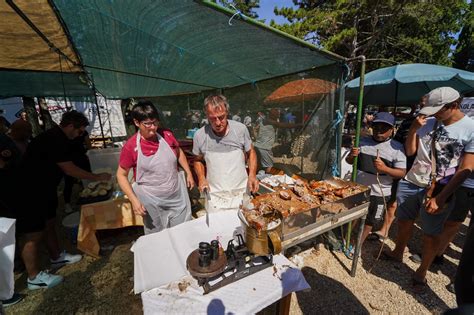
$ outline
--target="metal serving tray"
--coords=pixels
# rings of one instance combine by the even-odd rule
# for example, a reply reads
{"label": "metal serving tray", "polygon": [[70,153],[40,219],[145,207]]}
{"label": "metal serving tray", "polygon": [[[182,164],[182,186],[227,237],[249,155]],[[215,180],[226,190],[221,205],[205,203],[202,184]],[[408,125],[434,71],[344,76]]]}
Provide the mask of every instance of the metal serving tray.
{"label": "metal serving tray", "polygon": [[[367,203],[369,202],[370,188],[353,182],[347,181],[337,178],[325,179],[324,181],[337,187],[352,186],[357,186],[362,188],[362,191],[358,193],[345,198],[340,199],[334,202],[325,204],[291,216],[289,216],[283,219],[283,232],[282,241],[284,241],[295,237],[315,227],[322,220],[326,220],[342,212],[350,211],[351,209]],[[259,194],[269,193],[274,191],[260,184]]]}

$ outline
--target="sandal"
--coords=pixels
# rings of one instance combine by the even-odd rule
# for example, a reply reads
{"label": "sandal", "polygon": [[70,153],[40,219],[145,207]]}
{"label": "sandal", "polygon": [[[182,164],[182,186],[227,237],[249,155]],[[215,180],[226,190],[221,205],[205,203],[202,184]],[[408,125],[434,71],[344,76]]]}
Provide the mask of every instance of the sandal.
{"label": "sandal", "polygon": [[394,257],[386,251],[382,251],[381,255],[380,256],[380,260],[389,261],[393,262],[402,263],[402,260]]}
{"label": "sandal", "polygon": [[415,292],[415,293],[420,294],[424,293],[424,292],[428,287],[427,281],[426,278],[422,280],[419,280],[414,277],[412,277],[412,287]]}
{"label": "sandal", "polygon": [[[353,260],[355,256],[355,246],[354,248],[351,244],[348,250],[347,248],[344,252],[345,255],[349,260]],[[359,253],[359,259],[361,256],[361,251],[362,253],[361,249]]]}

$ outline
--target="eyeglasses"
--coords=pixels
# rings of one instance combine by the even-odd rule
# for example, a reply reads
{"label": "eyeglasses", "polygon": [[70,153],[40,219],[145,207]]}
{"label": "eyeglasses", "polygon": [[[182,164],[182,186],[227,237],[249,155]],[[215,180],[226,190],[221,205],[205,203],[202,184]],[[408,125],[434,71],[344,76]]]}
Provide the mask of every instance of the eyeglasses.
{"label": "eyeglasses", "polygon": [[142,124],[146,127],[149,128],[153,126],[158,126],[159,122],[156,120],[152,121],[145,122],[143,121],[140,123]]}

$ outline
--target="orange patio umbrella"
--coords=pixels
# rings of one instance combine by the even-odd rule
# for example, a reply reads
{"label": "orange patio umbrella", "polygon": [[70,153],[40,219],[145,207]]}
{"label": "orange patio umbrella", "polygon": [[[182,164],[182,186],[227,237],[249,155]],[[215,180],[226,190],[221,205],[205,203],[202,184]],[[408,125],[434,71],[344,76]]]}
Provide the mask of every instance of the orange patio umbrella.
{"label": "orange patio umbrella", "polygon": [[305,101],[314,99],[320,96],[331,92],[337,89],[338,85],[334,83],[320,79],[311,78],[309,79],[302,79],[289,82],[281,86],[265,98],[264,102],[266,105],[277,104],[283,104],[304,102]]}

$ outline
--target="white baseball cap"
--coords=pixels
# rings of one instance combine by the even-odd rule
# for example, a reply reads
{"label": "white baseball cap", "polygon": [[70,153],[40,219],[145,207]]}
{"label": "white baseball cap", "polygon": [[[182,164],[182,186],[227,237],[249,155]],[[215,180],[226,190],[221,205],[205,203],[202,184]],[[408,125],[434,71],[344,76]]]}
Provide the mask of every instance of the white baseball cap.
{"label": "white baseball cap", "polygon": [[441,87],[431,90],[427,95],[426,105],[421,109],[419,113],[427,116],[431,116],[435,114],[445,105],[453,102],[460,98],[460,95],[458,91],[450,87]]}

